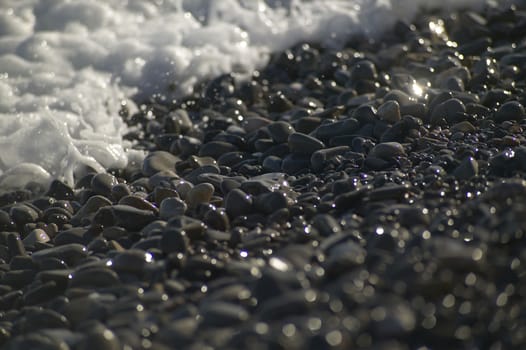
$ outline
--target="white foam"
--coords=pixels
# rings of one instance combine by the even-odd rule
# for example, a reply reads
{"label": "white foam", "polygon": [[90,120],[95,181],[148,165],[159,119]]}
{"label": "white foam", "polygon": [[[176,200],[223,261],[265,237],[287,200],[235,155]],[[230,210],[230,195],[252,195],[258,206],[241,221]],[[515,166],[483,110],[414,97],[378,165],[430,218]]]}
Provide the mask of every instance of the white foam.
{"label": "white foam", "polygon": [[[30,181],[45,182],[52,178],[61,178],[71,183],[75,170],[85,164],[101,172],[104,168],[125,166],[131,146],[121,139],[127,128],[118,115],[119,102],[134,94],[146,96],[156,93],[171,98],[190,92],[193,85],[200,80],[230,71],[249,72],[265,63],[270,52],[283,49],[301,40],[321,41],[328,45],[340,43],[349,34],[360,31],[372,36],[386,28],[399,18],[409,19],[423,6],[436,5],[432,0],[266,0],[74,0],[1,0],[0,6],[0,170],[6,174],[0,180],[0,188],[19,187]],[[481,6],[483,0],[445,1],[440,6]]]}

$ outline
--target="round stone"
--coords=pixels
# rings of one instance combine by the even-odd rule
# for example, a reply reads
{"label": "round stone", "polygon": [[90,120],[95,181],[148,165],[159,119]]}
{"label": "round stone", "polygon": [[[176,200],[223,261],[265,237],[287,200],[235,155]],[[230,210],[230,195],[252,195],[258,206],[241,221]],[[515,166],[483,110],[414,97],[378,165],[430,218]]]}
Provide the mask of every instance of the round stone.
{"label": "round stone", "polygon": [[111,192],[113,186],[117,185],[118,183],[117,179],[113,175],[106,173],[101,173],[94,176],[91,181],[91,189],[97,194],[105,196],[110,196]]}
{"label": "round stone", "polygon": [[516,101],[510,101],[503,104],[496,112],[494,117],[495,121],[500,122],[512,120],[520,121],[524,119],[526,115],[524,106],[520,102]]}
{"label": "round stone", "polygon": [[289,135],[295,132],[294,128],[289,123],[282,121],[278,121],[268,125],[268,128],[270,135],[275,143],[282,143],[287,142]]}
{"label": "round stone", "polygon": [[393,124],[397,122],[401,119],[400,106],[398,102],[393,100],[391,100],[384,103],[378,108],[377,113],[378,117],[382,120],[388,123]]}
{"label": "round stone", "polygon": [[406,155],[405,151],[403,147],[400,143],[396,142],[383,142],[385,143],[380,143],[373,147],[373,148],[369,154],[371,156],[386,160],[392,159],[398,156],[402,156]]}
{"label": "round stone", "polygon": [[215,189],[213,185],[205,182],[206,183],[201,183],[193,187],[187,194],[185,198],[187,204],[189,208],[195,208],[199,204],[204,203],[208,203],[212,197]]}

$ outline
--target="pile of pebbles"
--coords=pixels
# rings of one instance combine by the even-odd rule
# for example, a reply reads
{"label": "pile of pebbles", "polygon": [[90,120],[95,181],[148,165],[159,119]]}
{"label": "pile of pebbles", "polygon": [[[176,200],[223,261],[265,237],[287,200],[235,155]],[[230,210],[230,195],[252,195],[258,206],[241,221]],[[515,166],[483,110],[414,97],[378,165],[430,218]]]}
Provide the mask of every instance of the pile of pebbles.
{"label": "pile of pebbles", "polygon": [[356,36],[340,51],[303,43],[274,56],[268,66],[241,84],[227,74],[197,87],[194,95],[172,103],[154,98],[135,115],[122,114],[132,129],[128,137],[148,153],[143,163],[102,174],[90,174],[78,180],[74,188],[55,180],[45,195],[34,198],[29,190],[0,195],[0,345],[6,349],[309,349],[526,349],[526,110],[526,13],[522,9],[488,7],[483,13],[422,14],[414,24],[400,22],[379,41]]}

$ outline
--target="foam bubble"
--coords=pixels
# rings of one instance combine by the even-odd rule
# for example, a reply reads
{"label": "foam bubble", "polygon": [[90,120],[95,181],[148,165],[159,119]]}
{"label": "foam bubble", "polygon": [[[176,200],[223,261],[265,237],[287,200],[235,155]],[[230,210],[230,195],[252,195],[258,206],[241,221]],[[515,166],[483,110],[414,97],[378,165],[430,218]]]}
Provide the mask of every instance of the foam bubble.
{"label": "foam bubble", "polygon": [[[121,101],[131,96],[146,97],[156,93],[172,99],[190,92],[195,83],[206,78],[233,71],[248,72],[265,64],[271,52],[283,49],[301,40],[323,41],[326,45],[338,45],[350,34],[360,31],[374,36],[399,18],[410,19],[421,6],[435,5],[432,0],[266,0],[90,0],[3,0],[0,4],[0,164],[0,188],[19,187],[26,182],[59,178],[71,183],[77,170],[86,166],[102,172],[104,168],[125,166],[130,154],[130,145],[121,139],[127,128],[117,113]],[[445,1],[440,6],[480,6],[483,0]],[[14,181],[17,171],[25,175]],[[28,175],[32,168],[35,172],[34,178]]]}

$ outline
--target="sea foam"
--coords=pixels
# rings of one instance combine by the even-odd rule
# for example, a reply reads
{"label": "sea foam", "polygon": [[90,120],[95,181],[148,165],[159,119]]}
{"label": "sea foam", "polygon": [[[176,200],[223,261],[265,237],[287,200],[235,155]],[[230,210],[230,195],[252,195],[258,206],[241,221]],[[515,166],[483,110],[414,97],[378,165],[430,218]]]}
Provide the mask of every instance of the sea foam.
{"label": "sea foam", "polygon": [[[184,0],[48,0],[1,0],[0,5],[0,172],[0,190],[21,187],[33,182],[45,185],[55,177],[72,184],[76,173],[87,166],[97,171],[125,166],[130,159],[140,162],[140,154],[130,150],[130,144],[121,140],[127,129],[118,112],[123,102],[133,111],[134,105],[129,96],[146,97],[154,94],[170,99],[190,93],[193,85],[201,80],[231,71],[241,76],[265,64],[271,52],[283,49],[303,40],[317,41],[329,45],[339,45],[351,34],[360,32],[374,37],[399,19],[410,20],[421,7],[436,5],[432,0]],[[439,4],[444,7],[482,6],[483,0],[444,0]]]}

